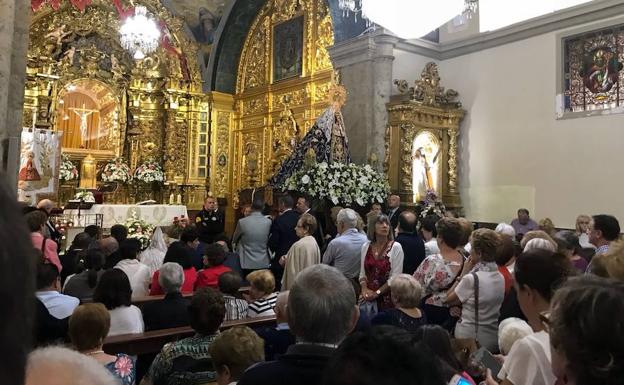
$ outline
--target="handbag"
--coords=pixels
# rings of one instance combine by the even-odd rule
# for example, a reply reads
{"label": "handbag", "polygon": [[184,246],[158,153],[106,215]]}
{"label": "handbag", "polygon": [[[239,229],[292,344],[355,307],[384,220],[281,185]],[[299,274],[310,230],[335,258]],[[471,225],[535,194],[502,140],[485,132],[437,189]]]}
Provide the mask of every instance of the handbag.
{"label": "handbag", "polygon": [[474,277],[475,310],[475,338],[455,338],[453,341],[453,346],[456,356],[462,365],[471,376],[473,376],[473,371],[480,371],[479,365],[475,363],[471,356],[481,347],[478,340],[479,316],[479,279],[477,274],[474,272],[470,274]]}

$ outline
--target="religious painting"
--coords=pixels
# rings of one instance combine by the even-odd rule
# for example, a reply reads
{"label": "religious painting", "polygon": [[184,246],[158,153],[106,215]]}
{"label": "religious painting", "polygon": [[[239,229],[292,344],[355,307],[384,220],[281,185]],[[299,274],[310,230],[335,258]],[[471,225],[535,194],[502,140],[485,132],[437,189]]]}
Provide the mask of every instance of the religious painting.
{"label": "religious painting", "polygon": [[305,17],[301,16],[277,25],[274,27],[273,42],[273,81],[276,82],[284,79],[301,76],[303,64],[303,40],[304,18]]}
{"label": "religious painting", "polygon": [[563,65],[564,99],[563,97],[564,112],[578,112],[603,110],[624,106],[624,64],[624,24],[603,29],[589,32],[563,39],[564,56]]}
{"label": "religious painting", "polygon": [[414,138],[412,149],[412,180],[413,196],[414,202],[419,202],[424,200],[428,191],[432,190],[439,193],[440,189],[440,161],[442,157],[441,148],[439,141],[435,135],[429,131],[422,131]]}
{"label": "religious painting", "polygon": [[53,197],[57,195],[58,191],[58,176],[60,164],[61,146],[61,138],[62,134],[51,130],[24,128],[22,132],[21,139],[20,166],[18,174],[18,194],[19,200],[31,204],[35,204],[41,199],[45,197]]}

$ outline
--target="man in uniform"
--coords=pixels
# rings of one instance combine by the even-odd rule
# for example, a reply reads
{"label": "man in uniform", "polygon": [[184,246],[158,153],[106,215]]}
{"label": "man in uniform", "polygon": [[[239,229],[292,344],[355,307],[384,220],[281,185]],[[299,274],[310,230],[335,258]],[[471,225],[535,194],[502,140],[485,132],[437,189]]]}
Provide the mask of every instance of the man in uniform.
{"label": "man in uniform", "polygon": [[199,239],[201,242],[206,244],[213,243],[216,237],[224,233],[225,220],[223,212],[218,209],[216,198],[210,196],[206,198],[203,208],[197,215],[195,221],[199,235]]}

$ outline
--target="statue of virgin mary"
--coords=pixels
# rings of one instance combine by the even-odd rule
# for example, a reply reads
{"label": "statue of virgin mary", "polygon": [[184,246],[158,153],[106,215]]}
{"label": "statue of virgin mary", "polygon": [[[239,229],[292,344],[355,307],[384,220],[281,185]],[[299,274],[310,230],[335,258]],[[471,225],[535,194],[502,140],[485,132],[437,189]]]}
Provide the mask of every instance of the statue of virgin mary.
{"label": "statue of virgin mary", "polygon": [[336,85],[330,89],[331,106],[326,109],[319,117],[311,128],[297,145],[291,155],[282,164],[276,173],[271,179],[269,183],[273,186],[277,187],[282,186],[284,182],[290,175],[303,166],[308,152],[313,149],[317,163],[325,162],[329,164],[333,162],[350,163],[351,161],[343,118],[340,110],[346,100],[346,90],[341,85]]}

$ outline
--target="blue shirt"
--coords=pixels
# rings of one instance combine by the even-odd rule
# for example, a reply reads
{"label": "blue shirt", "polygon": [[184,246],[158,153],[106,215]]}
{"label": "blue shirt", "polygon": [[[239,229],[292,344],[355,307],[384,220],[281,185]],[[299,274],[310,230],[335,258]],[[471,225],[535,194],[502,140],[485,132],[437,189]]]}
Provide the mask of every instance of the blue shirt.
{"label": "blue shirt", "polygon": [[352,228],[345,231],[329,243],[323,256],[322,263],[333,266],[343,273],[347,278],[354,278],[358,277],[360,273],[361,257],[361,253],[362,245],[369,240],[364,234],[359,233],[356,229]]}

